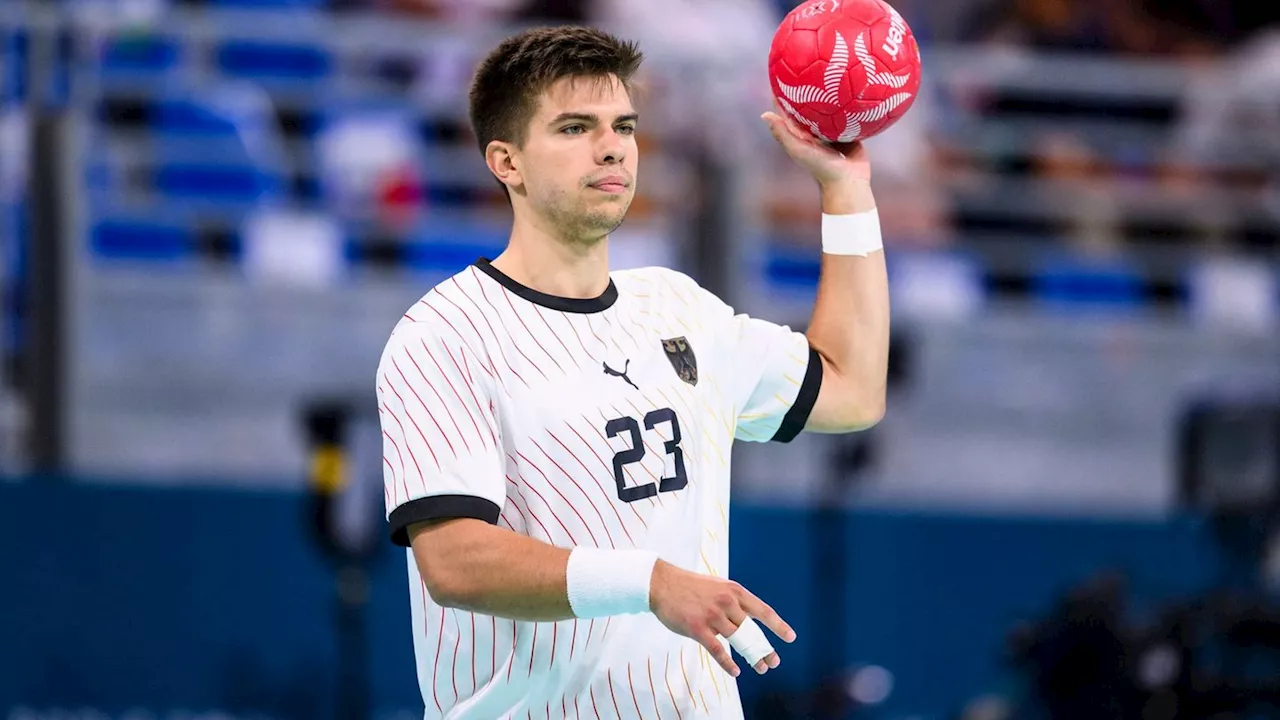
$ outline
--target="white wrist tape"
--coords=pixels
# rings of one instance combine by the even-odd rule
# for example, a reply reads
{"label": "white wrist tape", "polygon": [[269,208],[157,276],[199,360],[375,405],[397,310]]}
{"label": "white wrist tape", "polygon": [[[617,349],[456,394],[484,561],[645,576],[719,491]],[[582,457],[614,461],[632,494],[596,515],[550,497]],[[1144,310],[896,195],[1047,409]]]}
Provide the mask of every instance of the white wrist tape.
{"label": "white wrist tape", "polygon": [[759,627],[752,618],[748,616],[733,634],[726,639],[733,648],[752,666],[775,650]]}
{"label": "white wrist tape", "polygon": [[822,215],[822,240],[823,252],[829,254],[866,256],[883,248],[881,231],[877,208],[872,210],[848,215]]}
{"label": "white wrist tape", "polygon": [[567,565],[567,591],[569,603],[576,617],[585,619],[624,614],[646,613],[650,611],[650,586],[653,569],[658,557],[656,553],[639,550],[619,550],[578,547],[572,550]]}

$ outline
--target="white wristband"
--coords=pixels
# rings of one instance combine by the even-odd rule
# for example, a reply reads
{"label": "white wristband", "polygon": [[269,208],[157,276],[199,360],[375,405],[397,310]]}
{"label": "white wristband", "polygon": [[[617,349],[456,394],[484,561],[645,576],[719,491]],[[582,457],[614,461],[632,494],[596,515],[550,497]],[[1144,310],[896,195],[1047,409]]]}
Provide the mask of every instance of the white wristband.
{"label": "white wristband", "polygon": [[619,550],[578,547],[572,550],[567,565],[567,593],[570,606],[576,618],[593,618],[624,614],[646,613],[650,611],[650,586],[653,569],[658,557],[656,553],[640,550]]}
{"label": "white wristband", "polygon": [[881,231],[877,208],[859,213],[844,215],[822,214],[822,240],[823,252],[829,254],[866,256],[883,248]]}

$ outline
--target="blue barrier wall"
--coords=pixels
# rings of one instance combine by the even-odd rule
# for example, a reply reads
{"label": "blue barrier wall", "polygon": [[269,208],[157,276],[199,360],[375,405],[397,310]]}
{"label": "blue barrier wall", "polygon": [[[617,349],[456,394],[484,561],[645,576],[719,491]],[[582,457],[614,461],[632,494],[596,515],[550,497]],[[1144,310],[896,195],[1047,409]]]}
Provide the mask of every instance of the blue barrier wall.
{"label": "blue barrier wall", "polygon": [[[0,717],[17,717],[12,708],[94,707],[111,714],[142,706],[161,720],[174,710],[226,709],[240,714],[315,720],[333,717],[336,655],[332,574],[307,537],[301,495],[220,490],[157,490],[59,484],[0,485]],[[883,665],[897,678],[893,698],[875,717],[942,717],[968,698],[1003,683],[1002,642],[1015,620],[1039,617],[1063,590],[1106,566],[1128,571],[1139,597],[1153,601],[1185,595],[1212,584],[1217,572],[1216,550],[1202,527],[1194,521],[1140,522],[994,518],[854,511],[839,532],[846,552],[845,607],[814,608],[811,517],[803,510],[736,505],[732,512],[732,561],[735,577],[773,604],[796,628],[801,639],[784,651],[782,667],[763,679],[744,676],[741,687],[748,704],[763,691],[802,690],[833,669],[824,656]],[[419,711],[410,636],[403,553],[387,545],[375,566],[368,618],[373,701],[382,716]],[[846,612],[846,637],[831,637],[830,623],[837,613]]]}

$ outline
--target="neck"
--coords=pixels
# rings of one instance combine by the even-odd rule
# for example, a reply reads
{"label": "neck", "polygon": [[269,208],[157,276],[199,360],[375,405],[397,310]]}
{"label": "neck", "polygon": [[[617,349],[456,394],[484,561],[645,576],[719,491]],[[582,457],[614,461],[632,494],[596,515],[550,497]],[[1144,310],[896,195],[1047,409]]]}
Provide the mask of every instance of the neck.
{"label": "neck", "polygon": [[579,299],[599,297],[609,286],[609,273],[607,237],[591,243],[575,242],[527,223],[516,222],[508,246],[492,263],[494,267],[521,284],[548,295]]}

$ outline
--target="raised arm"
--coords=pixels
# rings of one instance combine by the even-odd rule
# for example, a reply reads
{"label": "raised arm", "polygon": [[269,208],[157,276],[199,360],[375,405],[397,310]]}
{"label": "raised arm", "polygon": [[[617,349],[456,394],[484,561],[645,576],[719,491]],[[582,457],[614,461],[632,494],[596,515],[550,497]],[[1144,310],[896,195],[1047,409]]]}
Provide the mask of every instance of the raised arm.
{"label": "raised arm", "polygon": [[763,115],[774,136],[793,160],[810,172],[818,183],[823,217],[823,257],[816,302],[806,334],[811,346],[822,359],[822,385],[805,429],[818,432],[839,433],[864,429],[877,423],[885,413],[890,315],[887,275],[875,202],[870,185],[870,167],[865,148],[859,143],[840,150],[827,146],[776,112]]}

